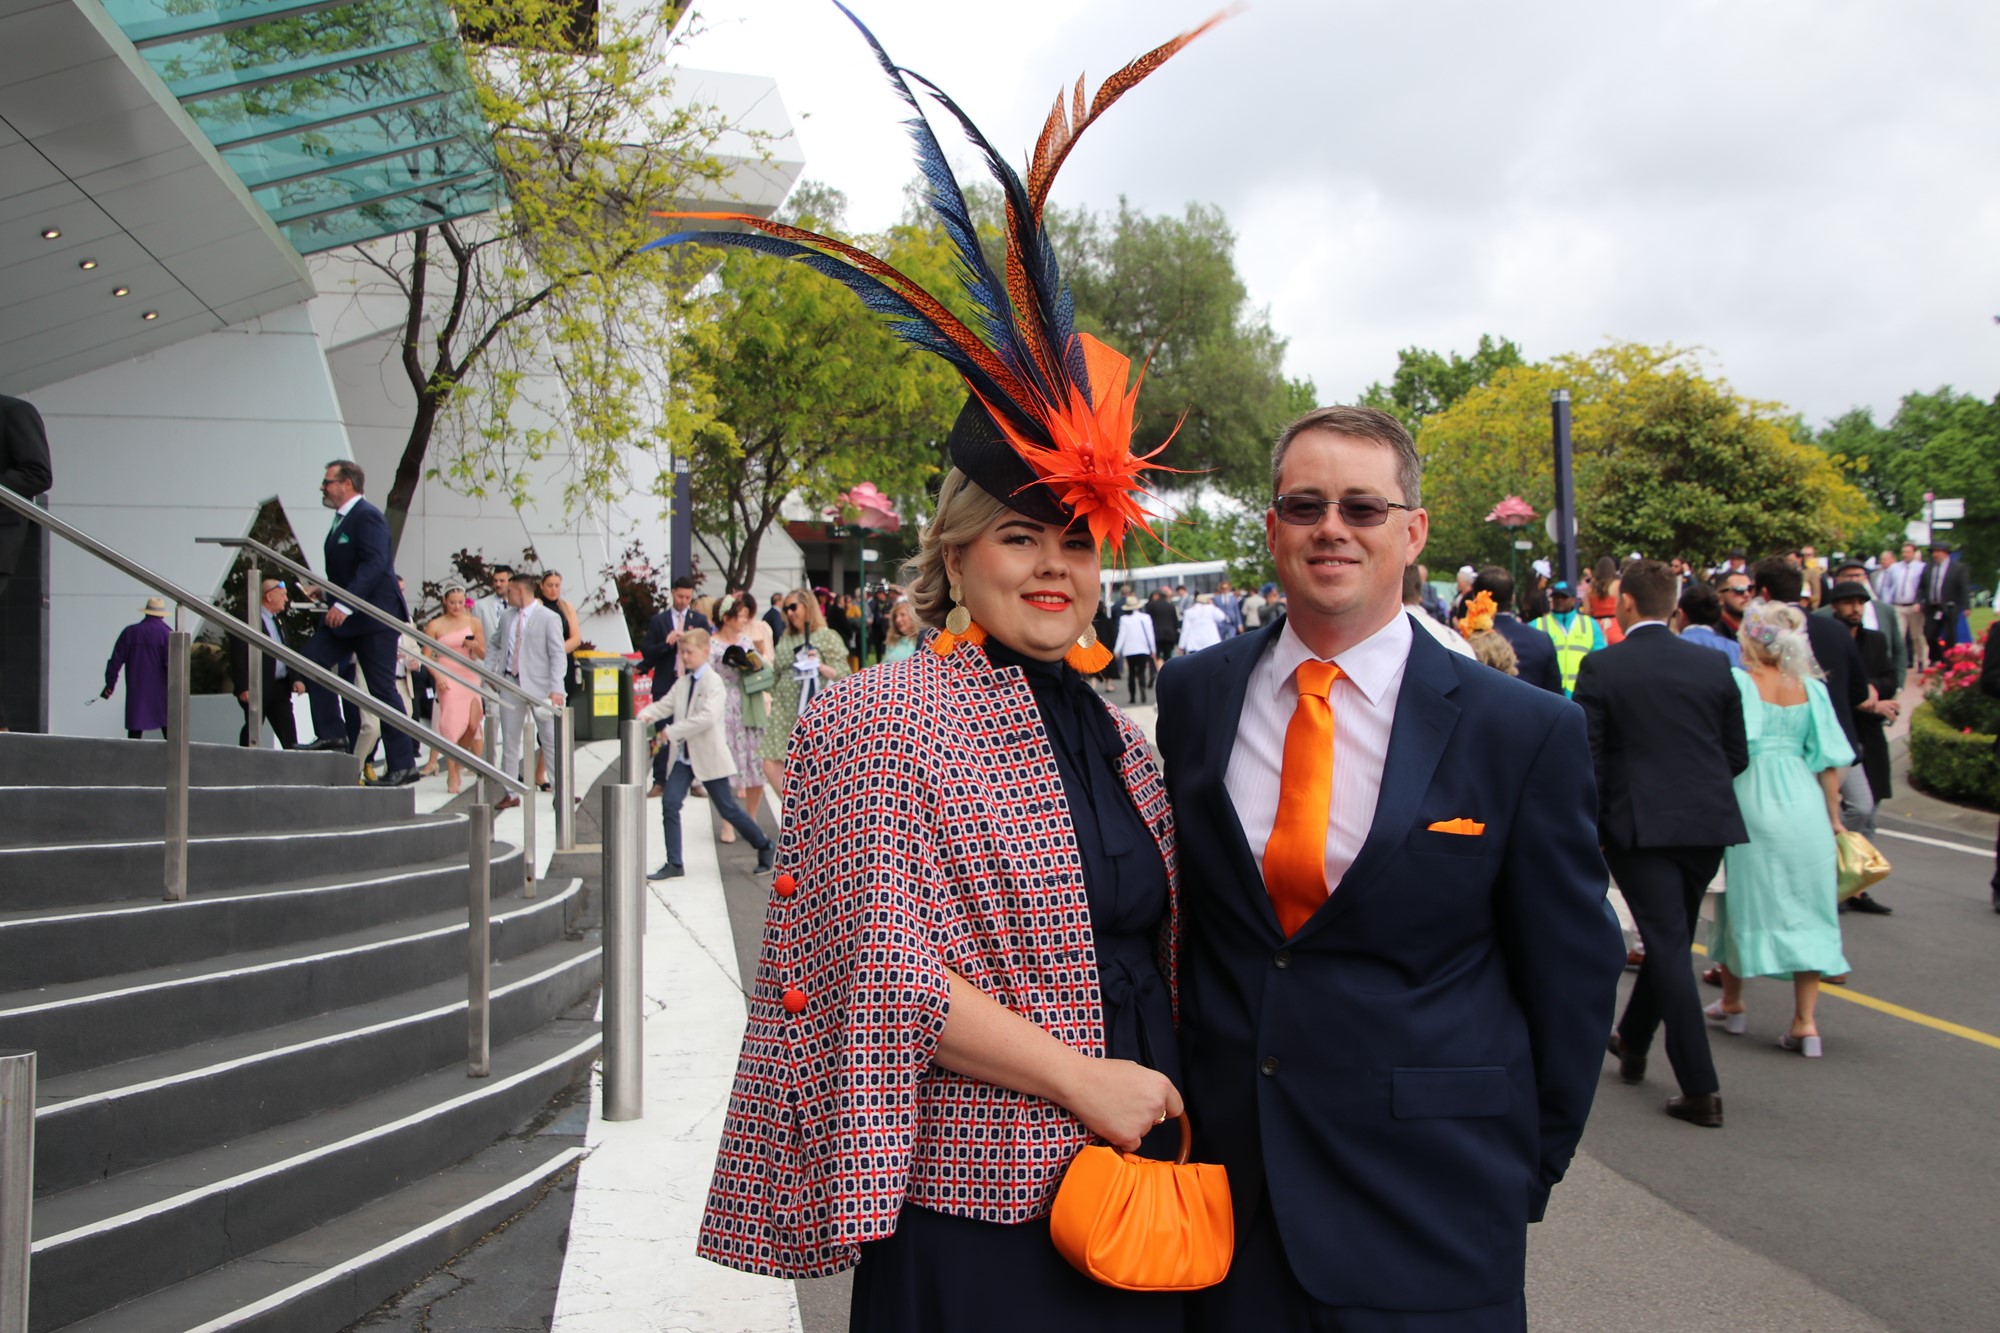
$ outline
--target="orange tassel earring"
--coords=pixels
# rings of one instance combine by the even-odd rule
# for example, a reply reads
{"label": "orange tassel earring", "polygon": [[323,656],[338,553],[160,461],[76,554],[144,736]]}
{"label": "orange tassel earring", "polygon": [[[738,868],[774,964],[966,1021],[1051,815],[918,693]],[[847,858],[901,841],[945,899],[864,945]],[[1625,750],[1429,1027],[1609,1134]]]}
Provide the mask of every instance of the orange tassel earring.
{"label": "orange tassel earring", "polygon": [[1065,656],[1065,662],[1082,675],[1093,675],[1105,669],[1113,661],[1113,653],[1100,642],[1093,626],[1087,629]]}

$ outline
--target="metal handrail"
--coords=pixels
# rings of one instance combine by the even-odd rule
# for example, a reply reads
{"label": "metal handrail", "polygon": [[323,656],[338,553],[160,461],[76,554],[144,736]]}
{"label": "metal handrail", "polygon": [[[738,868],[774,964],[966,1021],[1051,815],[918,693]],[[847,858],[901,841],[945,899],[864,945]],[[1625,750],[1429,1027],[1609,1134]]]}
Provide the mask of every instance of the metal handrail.
{"label": "metal handrail", "polygon": [[416,738],[476,773],[519,795],[527,795],[530,786],[436,733],[399,710],[392,710],[380,700],[318,665],[288,645],[264,635],[260,628],[249,625],[41,508],[6,486],[0,486],[0,504],[75,544],[156,591],[194,611],[223,631],[244,639],[263,652],[277,657],[302,678],[326,688],[384,723]]}
{"label": "metal handrail", "polygon": [[[426,647],[441,652],[472,670],[481,678],[500,690],[516,696],[531,708],[549,712],[557,711],[545,697],[533,695],[514,682],[476,660],[434,639],[412,622],[402,620],[316,573],[307,566],[254,539],[208,537],[195,539],[198,543],[250,550],[262,559],[286,569],[332,595],[344,606],[423,641]],[[483,697],[498,700],[481,691]]]}

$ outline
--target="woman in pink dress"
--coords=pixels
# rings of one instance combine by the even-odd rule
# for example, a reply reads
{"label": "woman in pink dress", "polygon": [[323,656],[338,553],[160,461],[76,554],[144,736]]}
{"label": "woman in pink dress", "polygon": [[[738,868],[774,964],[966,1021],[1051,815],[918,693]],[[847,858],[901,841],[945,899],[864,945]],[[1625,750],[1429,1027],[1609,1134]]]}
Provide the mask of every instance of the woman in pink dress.
{"label": "woman in pink dress", "polygon": [[[477,679],[469,669],[443,655],[430,651],[439,699],[433,726],[440,735],[477,755],[481,755],[483,709],[481,696],[473,686]],[[479,618],[468,609],[465,590],[454,587],[444,593],[442,613],[426,626],[426,633],[434,640],[470,658],[483,661],[486,650],[484,630]],[[461,790],[461,770],[455,759],[448,764],[447,790],[454,795]]]}

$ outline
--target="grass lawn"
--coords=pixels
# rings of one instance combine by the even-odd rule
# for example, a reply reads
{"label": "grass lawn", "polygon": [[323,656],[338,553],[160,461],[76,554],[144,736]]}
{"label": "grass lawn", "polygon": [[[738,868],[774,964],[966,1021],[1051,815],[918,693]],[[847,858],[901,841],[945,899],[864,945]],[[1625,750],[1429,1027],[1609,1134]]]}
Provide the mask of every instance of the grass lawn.
{"label": "grass lawn", "polygon": [[1968,613],[1969,624],[1976,642],[1984,642],[1988,627],[1996,617],[1996,611],[1991,607],[1971,609]]}

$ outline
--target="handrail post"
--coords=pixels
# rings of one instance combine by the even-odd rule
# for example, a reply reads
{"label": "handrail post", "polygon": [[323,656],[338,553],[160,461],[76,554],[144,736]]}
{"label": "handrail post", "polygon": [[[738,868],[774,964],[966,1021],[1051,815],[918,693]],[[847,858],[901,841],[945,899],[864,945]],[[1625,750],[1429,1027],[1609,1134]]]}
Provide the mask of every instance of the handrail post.
{"label": "handrail post", "polygon": [[554,814],[556,849],[564,852],[573,851],[575,847],[574,742],[574,709],[567,706],[557,710],[555,720],[556,755],[552,757],[551,782],[554,799]]}
{"label": "handrail post", "polygon": [[522,766],[519,776],[527,789],[522,798],[520,807],[523,818],[523,853],[524,897],[536,897],[536,878],[538,858],[536,817],[538,790],[534,777],[539,741],[537,722],[534,709],[523,709]]}
{"label": "handrail post", "polygon": [[181,611],[177,604],[175,614],[176,627],[169,636],[166,733],[166,772],[163,790],[166,822],[164,845],[164,886],[166,900],[178,901],[187,898],[190,749],[189,671],[192,634],[179,628]]}
{"label": "handrail post", "polygon": [[621,762],[620,782],[624,784],[642,784],[646,782],[649,756],[645,730],[647,724],[635,719],[627,719],[620,722]]}
{"label": "handrail post", "polygon": [[[483,709],[484,758],[494,766],[499,767],[504,759],[503,734],[499,703],[485,705]],[[496,789],[491,780],[479,774],[479,800],[490,806],[504,794]]]}
{"label": "handrail post", "polygon": [[623,782],[604,786],[602,871],[604,900],[603,1083],[603,1116],[609,1122],[643,1118],[643,939],[645,927],[644,831],[645,787]]}
{"label": "handrail post", "polygon": [[0,1050],[0,1333],[26,1333],[28,1324],[37,1057],[33,1050]]}
{"label": "handrail post", "polygon": [[251,748],[261,748],[261,732],[263,708],[262,657],[259,641],[263,636],[261,617],[261,582],[260,569],[254,553],[248,557],[245,588],[246,601],[245,619],[252,632],[245,637],[247,681],[238,683],[247,693],[245,730],[247,745]]}
{"label": "handrail post", "polygon": [[467,1075],[472,1078],[486,1078],[490,1072],[491,1013],[491,949],[490,945],[492,809],[482,802],[472,805],[468,818],[468,988]]}

